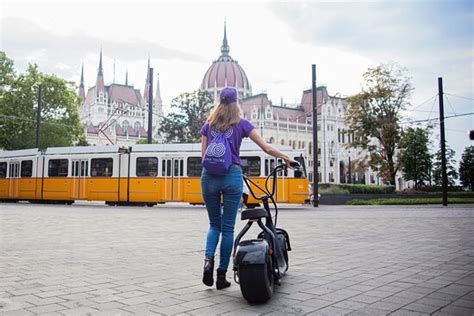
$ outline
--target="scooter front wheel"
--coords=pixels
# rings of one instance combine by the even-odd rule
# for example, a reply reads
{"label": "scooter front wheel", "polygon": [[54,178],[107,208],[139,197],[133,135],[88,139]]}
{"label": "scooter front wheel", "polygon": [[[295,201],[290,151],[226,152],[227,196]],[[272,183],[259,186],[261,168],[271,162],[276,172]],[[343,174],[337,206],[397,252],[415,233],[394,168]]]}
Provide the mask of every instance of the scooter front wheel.
{"label": "scooter front wheel", "polygon": [[241,292],[246,300],[251,303],[263,303],[269,300],[272,296],[274,288],[274,278],[270,262],[266,264],[257,264],[243,265],[239,267],[239,277]]}

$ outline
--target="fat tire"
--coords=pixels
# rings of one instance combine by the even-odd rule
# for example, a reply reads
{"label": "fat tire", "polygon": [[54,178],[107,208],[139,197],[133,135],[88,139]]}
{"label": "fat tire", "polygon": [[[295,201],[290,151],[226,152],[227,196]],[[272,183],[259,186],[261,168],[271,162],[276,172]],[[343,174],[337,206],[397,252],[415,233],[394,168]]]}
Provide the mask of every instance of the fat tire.
{"label": "fat tire", "polygon": [[243,265],[239,267],[239,278],[241,291],[245,299],[250,303],[265,303],[272,297],[274,289],[274,278],[271,266],[268,262],[267,264],[261,264]]}

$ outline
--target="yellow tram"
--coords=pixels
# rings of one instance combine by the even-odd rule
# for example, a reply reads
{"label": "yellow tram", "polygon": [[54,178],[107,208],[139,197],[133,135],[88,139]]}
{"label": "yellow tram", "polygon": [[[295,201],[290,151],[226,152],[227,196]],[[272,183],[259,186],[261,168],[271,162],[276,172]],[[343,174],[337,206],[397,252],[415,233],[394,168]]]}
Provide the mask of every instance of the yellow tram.
{"label": "yellow tram", "polygon": [[[128,148],[113,146],[63,147],[48,148],[43,152],[33,149],[0,152],[0,201],[27,201],[72,203],[77,200],[104,201],[108,204],[133,204],[152,205],[169,202],[184,202],[195,204],[203,204],[200,185],[201,163],[201,144],[154,144],[150,145],[134,145]],[[304,171],[288,170],[277,177],[277,201],[285,203],[303,203],[309,199],[309,184],[305,170],[305,160],[302,154],[286,146],[275,146],[301,163]],[[241,162],[243,170],[256,184],[263,185],[266,177],[278,161],[273,157],[267,155],[256,145],[249,141],[243,141],[241,149]],[[257,203],[253,198],[249,197],[248,204]]]}

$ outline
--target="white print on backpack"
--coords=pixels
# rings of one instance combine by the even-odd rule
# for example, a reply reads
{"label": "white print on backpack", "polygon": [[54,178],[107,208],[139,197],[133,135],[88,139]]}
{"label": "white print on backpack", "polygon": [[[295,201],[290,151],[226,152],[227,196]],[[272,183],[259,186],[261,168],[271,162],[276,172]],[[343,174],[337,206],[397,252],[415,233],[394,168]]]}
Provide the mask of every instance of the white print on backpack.
{"label": "white print on backpack", "polygon": [[226,153],[226,149],[225,146],[221,143],[210,143],[206,151],[206,156],[215,157],[222,157]]}
{"label": "white print on backpack", "polygon": [[[225,131],[225,134],[224,132],[226,138],[230,138],[232,136],[233,132],[233,128],[229,128],[229,129]],[[212,136],[215,138],[219,133],[220,135],[220,133],[212,129],[210,131]]]}

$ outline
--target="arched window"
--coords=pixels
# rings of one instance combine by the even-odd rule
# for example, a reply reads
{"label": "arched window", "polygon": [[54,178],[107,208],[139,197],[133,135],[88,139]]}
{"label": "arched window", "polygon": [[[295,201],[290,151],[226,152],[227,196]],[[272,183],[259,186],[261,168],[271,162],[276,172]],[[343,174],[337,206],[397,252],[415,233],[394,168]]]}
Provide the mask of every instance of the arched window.
{"label": "arched window", "polygon": [[141,126],[139,122],[135,122],[134,126],[134,130],[137,132],[139,132],[141,128]]}
{"label": "arched window", "polygon": [[126,119],[124,122],[123,120],[122,127],[125,131],[127,131],[129,126],[129,123]]}
{"label": "arched window", "polygon": [[281,139],[281,145],[284,145],[285,144],[285,140],[283,139]]}
{"label": "arched window", "polygon": [[275,141],[273,137],[272,136],[269,140],[270,145],[271,144],[275,142],[273,141]]}

